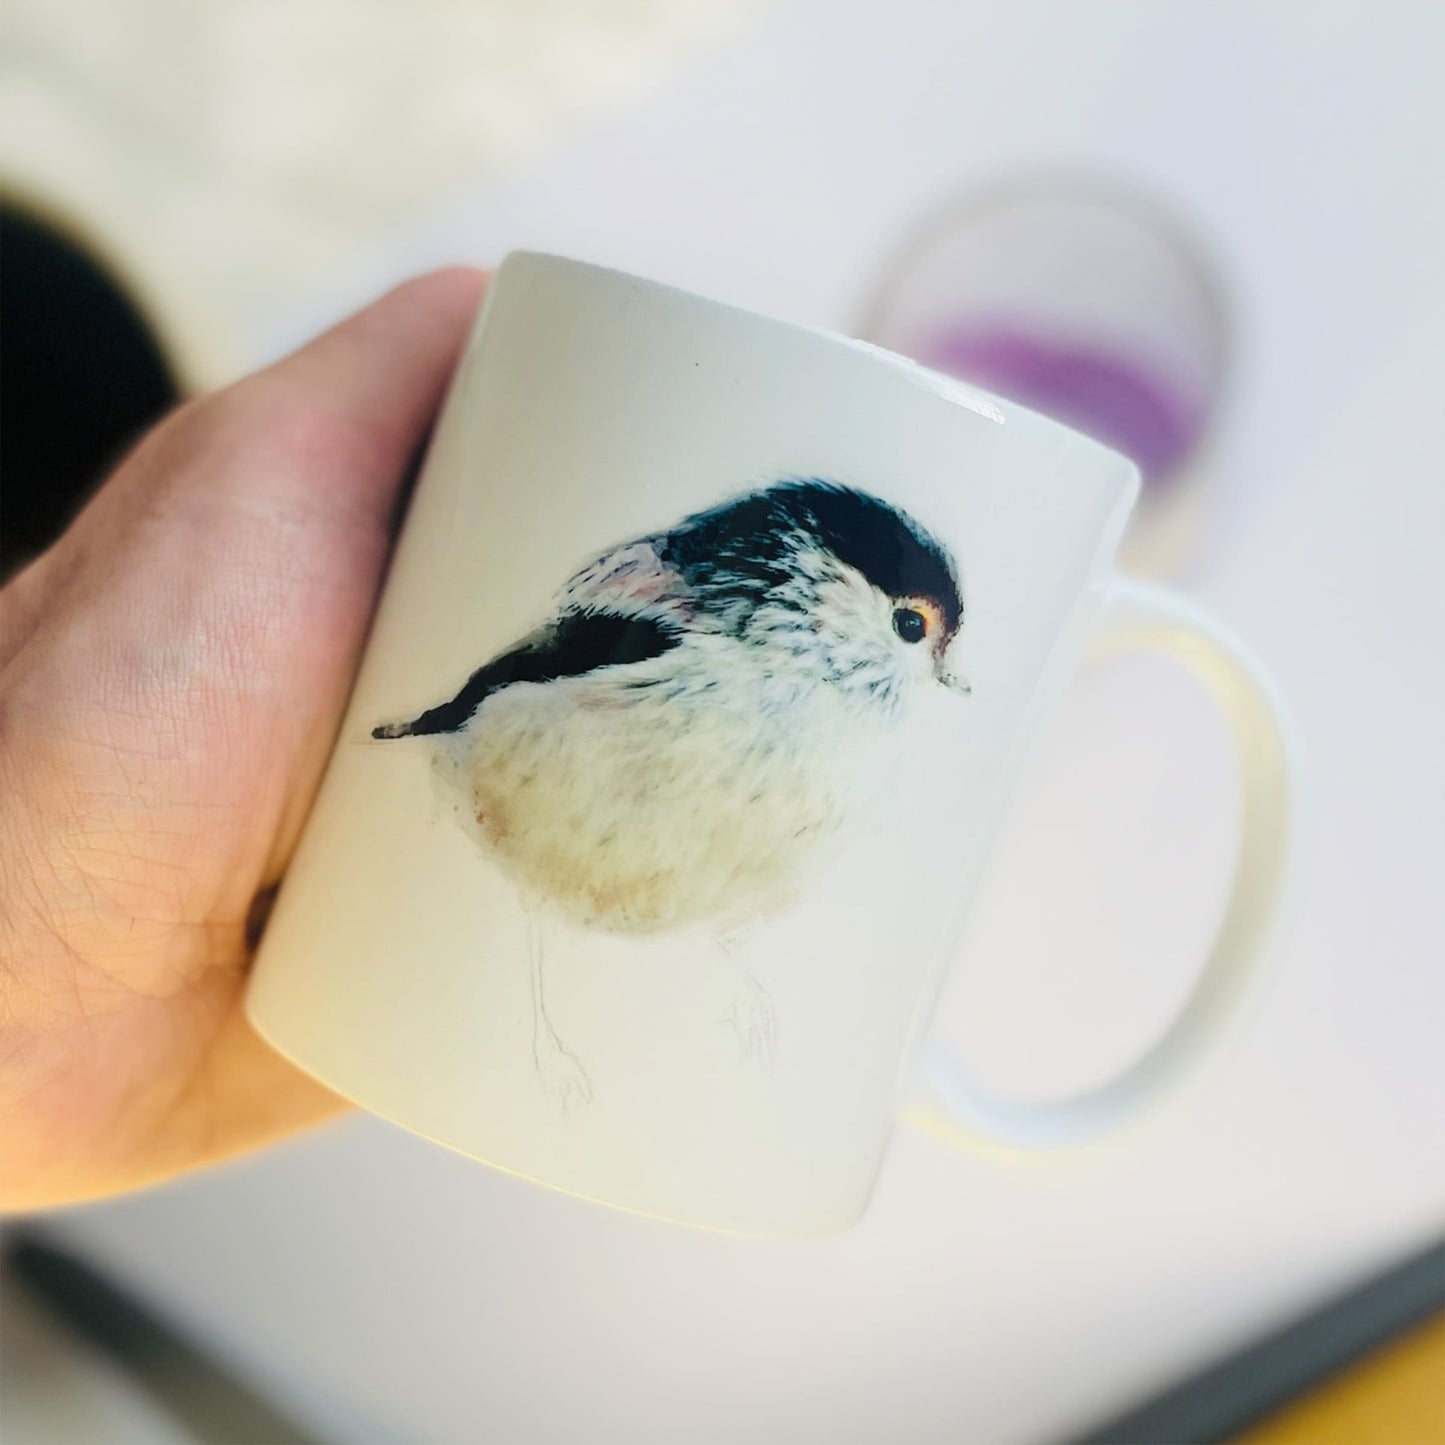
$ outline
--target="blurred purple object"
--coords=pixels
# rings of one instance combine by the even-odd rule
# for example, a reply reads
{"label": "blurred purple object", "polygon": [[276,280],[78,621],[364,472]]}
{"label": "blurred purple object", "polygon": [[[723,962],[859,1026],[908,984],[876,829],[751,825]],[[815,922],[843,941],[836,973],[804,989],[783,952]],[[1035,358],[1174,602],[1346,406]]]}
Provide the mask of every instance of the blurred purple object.
{"label": "blurred purple object", "polygon": [[885,262],[857,329],[863,338],[1072,426],[1135,460],[1145,482],[1141,501],[1121,542],[1120,561],[1125,570],[1156,576],[1178,575],[1196,553],[1213,509],[1221,401],[1226,392],[1232,343],[1228,297],[1205,240],[1154,194],[1115,179],[1074,174],[1025,174],[999,180],[956,197],[906,232]]}
{"label": "blurred purple object", "polygon": [[1127,455],[1139,466],[1145,486],[1153,487],[1174,474],[1195,448],[1208,416],[1205,401],[1187,396],[1185,388],[1172,384],[1159,367],[1128,357],[1119,348],[1072,339],[1050,338],[1004,321],[975,320],[940,332],[909,350],[922,363],[1044,413]]}

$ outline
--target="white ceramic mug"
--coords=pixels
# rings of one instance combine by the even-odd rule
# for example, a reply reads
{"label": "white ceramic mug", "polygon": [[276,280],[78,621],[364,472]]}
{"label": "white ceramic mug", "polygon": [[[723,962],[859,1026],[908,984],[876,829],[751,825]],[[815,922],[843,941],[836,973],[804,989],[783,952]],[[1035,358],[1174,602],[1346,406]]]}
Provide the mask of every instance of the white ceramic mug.
{"label": "white ceramic mug", "polygon": [[1124,1075],[1085,1098],[1034,1107],[987,1099],[945,1049],[923,1055],[932,1103],[956,1131],[1028,1146],[1064,1143],[1120,1127],[1165,1094],[1215,1042],[1256,972],[1287,855],[1289,751],[1271,686],[1246,649],[1184,599],[1116,576],[1110,563],[1137,491],[1133,465],[1062,426],[874,349],[569,260],[518,253],[500,268],[459,370],[415,494],[332,761],[261,947],[247,1004],[252,1022],[275,1047],[334,1089],[391,1120],[510,1172],[590,1199],[676,1221],[753,1232],[804,1233],[848,1226],[865,1207],[978,873],[1027,743],[1088,645],[1161,647],[1196,669],[1233,719],[1244,781],[1243,836],[1233,893],[1193,994],[1164,1036]]}

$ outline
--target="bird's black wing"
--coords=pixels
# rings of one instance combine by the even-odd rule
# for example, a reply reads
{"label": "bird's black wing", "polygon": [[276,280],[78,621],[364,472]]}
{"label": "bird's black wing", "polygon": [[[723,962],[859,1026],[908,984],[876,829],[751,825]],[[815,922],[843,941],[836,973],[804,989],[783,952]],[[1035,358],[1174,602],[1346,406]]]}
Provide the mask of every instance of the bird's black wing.
{"label": "bird's black wing", "polygon": [[545,682],[584,675],[604,667],[641,662],[661,655],[679,643],[679,631],[653,619],[585,611],[567,612],[473,673],[456,696],[406,723],[384,725],[373,729],[372,737],[379,739],[448,733],[462,729],[488,696],[516,682]]}

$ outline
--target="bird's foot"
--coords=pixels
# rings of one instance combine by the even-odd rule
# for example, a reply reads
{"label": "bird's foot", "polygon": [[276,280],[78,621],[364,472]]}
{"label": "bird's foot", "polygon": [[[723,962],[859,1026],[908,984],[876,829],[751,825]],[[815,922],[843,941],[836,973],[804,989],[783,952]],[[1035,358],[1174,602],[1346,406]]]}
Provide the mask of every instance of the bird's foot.
{"label": "bird's foot", "polygon": [[743,974],[741,987],[732,1000],[731,1012],[721,1021],[733,1030],[737,1038],[741,1058],[757,1064],[765,1073],[771,1073],[775,1065],[778,1035],[778,1024],[771,1000],[764,988],[749,974]]}
{"label": "bird's foot", "polygon": [[534,1057],[539,1082],[550,1104],[562,1114],[591,1103],[593,1088],[587,1071],[578,1058],[545,1026],[534,1038]]}

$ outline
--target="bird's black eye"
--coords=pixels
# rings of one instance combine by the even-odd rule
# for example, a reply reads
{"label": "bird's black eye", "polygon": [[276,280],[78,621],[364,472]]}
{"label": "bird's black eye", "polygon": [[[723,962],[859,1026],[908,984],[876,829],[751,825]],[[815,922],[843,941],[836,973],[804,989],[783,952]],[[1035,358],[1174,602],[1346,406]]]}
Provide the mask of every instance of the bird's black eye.
{"label": "bird's black eye", "polygon": [[917,643],[925,637],[927,629],[927,623],[923,614],[912,608],[900,607],[893,612],[893,627],[898,636],[907,643]]}

